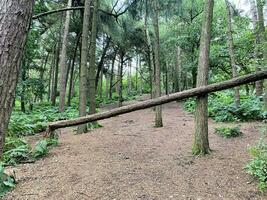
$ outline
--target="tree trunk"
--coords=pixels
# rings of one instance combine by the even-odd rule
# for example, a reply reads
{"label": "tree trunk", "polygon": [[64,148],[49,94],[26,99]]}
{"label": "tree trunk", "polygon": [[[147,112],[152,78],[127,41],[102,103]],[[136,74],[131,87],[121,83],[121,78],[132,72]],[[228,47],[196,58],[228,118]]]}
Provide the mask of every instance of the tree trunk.
{"label": "tree trunk", "polygon": [[148,22],[148,3],[146,0],[145,6],[146,4],[145,13],[145,24],[146,36],[148,48],[149,56],[148,54],[149,59],[150,69],[151,75],[150,73],[151,77],[151,98],[154,98],[154,94],[155,84],[156,86],[155,81],[155,67],[153,57],[153,49],[150,35],[149,31]]}
{"label": "tree trunk", "polygon": [[[233,78],[238,77],[237,67],[236,64],[235,60],[234,45],[232,33],[233,32],[232,27],[232,15],[231,6],[228,0],[225,0],[226,3],[227,13],[228,33],[228,46],[229,50],[230,62],[232,70],[232,76]],[[234,89],[234,93],[235,103],[238,108],[240,105],[240,89],[241,88],[237,87],[235,88]]]}
{"label": "tree trunk", "polygon": [[100,100],[104,99],[103,98],[103,66],[102,64],[100,75],[100,81],[99,92]]}
{"label": "tree trunk", "polygon": [[131,72],[132,64],[130,59],[128,62],[128,95],[130,95],[132,90],[132,77],[130,76],[132,76]]}
{"label": "tree trunk", "polygon": [[21,99],[21,111],[25,113],[26,112],[25,103],[25,88],[26,76],[25,61],[22,61],[22,68],[21,72],[22,86],[21,97],[20,95]]}
{"label": "tree trunk", "polygon": [[118,72],[118,89],[119,99],[118,106],[121,107],[123,102],[123,96],[122,91],[123,93],[122,89],[123,91],[123,70],[124,58],[124,54],[123,51],[120,55],[120,60]]}
{"label": "tree trunk", "polygon": [[139,73],[138,71],[136,72],[140,74],[140,88],[139,86],[140,91],[140,95],[142,95],[143,91],[143,78],[141,72],[142,74],[142,65],[141,54],[139,57],[139,64],[138,62],[139,66]]}
{"label": "tree trunk", "polygon": [[[161,96],[161,83],[160,62],[160,48],[159,33],[158,14],[158,9],[159,9],[158,5],[156,1],[153,1],[153,16],[152,18],[155,35],[154,47],[155,61],[155,97],[157,98]],[[155,127],[163,127],[162,114],[162,107],[161,105],[156,107],[155,123]]]}
{"label": "tree trunk", "polygon": [[98,6],[98,0],[93,0],[94,9],[93,10],[93,14],[91,36],[91,40],[89,54],[89,74],[88,72],[89,78],[89,114],[93,114],[96,113],[96,42],[97,32]]}
{"label": "tree trunk", "polygon": [[110,77],[108,73],[106,73],[105,76],[105,98],[108,99],[109,97],[109,77]]}
{"label": "tree trunk", "polygon": [[[89,48],[88,44],[89,40],[89,30],[90,22],[89,24],[90,16],[90,4],[91,0],[85,0],[84,4],[85,4],[83,20],[82,39],[81,58],[80,74],[79,85],[79,116],[81,117],[86,115],[87,91],[87,58]],[[77,133],[79,134],[87,132],[87,124],[83,124],[78,127]]]}
{"label": "tree trunk", "polygon": [[[258,45],[259,47],[259,34],[257,26],[258,22],[258,18],[257,9],[256,5],[255,0],[250,0],[250,8],[252,16],[252,23],[254,31],[255,36],[254,49],[254,56],[255,60],[258,60],[259,58]],[[257,96],[261,96],[263,91],[263,81],[258,81],[255,83],[256,95]],[[261,68],[257,61],[256,64],[256,71],[260,71],[261,69]]]}
{"label": "tree trunk", "polygon": [[[209,59],[210,48],[211,34],[211,30],[213,14],[214,0],[205,0],[205,9],[203,18],[200,49],[198,65],[197,83],[197,87],[206,86],[208,83]],[[203,154],[201,155],[207,154],[210,152],[208,136],[208,94],[204,94],[197,97],[196,101],[195,122],[195,138],[193,148],[193,155]]]}
{"label": "tree trunk", "polygon": [[[41,68],[40,71],[40,77],[41,83],[44,83],[45,79],[44,81],[44,74],[46,70],[46,67],[50,53],[48,52],[45,58],[44,63]],[[40,101],[43,102],[43,93],[41,93],[40,96]]]}
{"label": "tree trunk", "polygon": [[213,84],[207,86],[203,86],[198,88],[194,88],[189,90],[176,93],[168,95],[153,99],[150,99],[142,102],[138,102],[138,103],[125,106],[108,111],[104,112],[68,120],[64,120],[50,123],[47,128],[48,135],[57,129],[62,128],[74,126],[91,122],[95,121],[109,118],[123,114],[128,113],[139,110],[150,108],[159,105],[165,104],[171,102],[185,99],[210,93],[216,92],[242,85],[246,84],[267,78],[267,70],[261,72],[250,74],[233,79]]}
{"label": "tree trunk", "polygon": [[31,20],[34,1],[32,0],[0,0],[0,7],[2,12],[0,16],[0,31],[1,35],[0,44],[1,49],[0,54],[0,95],[5,98],[0,98],[0,158],[2,157],[7,129],[15,99],[15,91],[21,64],[21,60],[23,53],[23,49],[25,45],[26,39],[27,34]]}
{"label": "tree trunk", "polygon": [[[263,12],[264,2],[266,1],[262,0],[256,0],[257,4],[258,18],[258,26],[259,42],[261,46],[260,50],[261,54],[261,59],[264,62],[260,63],[262,67],[260,68],[265,68],[263,67],[267,65],[267,38],[265,30],[264,21],[264,16]],[[264,83],[264,108],[266,112],[267,110],[267,84],[266,80],[262,83]]]}
{"label": "tree trunk", "polygon": [[[71,11],[67,11],[64,25],[64,29],[62,42],[60,62],[60,95],[59,108],[59,112],[64,112],[65,108],[65,98],[66,94],[67,72],[67,50],[68,38],[70,23]],[[68,7],[71,7],[72,5],[72,0],[68,0]]]}
{"label": "tree trunk", "polygon": [[109,94],[109,99],[113,100],[112,99],[113,89],[113,84],[114,70],[116,56],[116,52],[115,51],[114,57],[112,59],[111,71],[110,78]]}
{"label": "tree trunk", "polygon": [[77,37],[76,45],[75,47],[73,56],[72,61],[70,72],[69,88],[68,97],[68,101],[67,105],[70,106],[71,106],[71,100],[73,92],[74,80],[74,75],[75,63],[77,55],[78,47],[79,47],[81,34],[79,33],[78,32]]}

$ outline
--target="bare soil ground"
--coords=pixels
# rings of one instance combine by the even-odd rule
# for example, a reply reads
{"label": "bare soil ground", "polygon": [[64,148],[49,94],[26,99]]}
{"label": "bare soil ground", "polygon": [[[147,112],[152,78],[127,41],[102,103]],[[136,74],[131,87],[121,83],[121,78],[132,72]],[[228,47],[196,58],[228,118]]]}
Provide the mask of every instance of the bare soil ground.
{"label": "bare soil ground", "polygon": [[171,103],[164,106],[163,112],[164,128],[154,128],[154,113],[152,109],[147,109],[101,121],[103,127],[81,135],[74,135],[72,129],[65,129],[61,131],[59,147],[54,148],[47,157],[33,164],[20,165],[15,168],[18,186],[3,199],[10,200],[129,200],[166,200],[170,199],[179,200],[265,200],[267,196],[257,191],[257,181],[245,172],[243,168],[250,159],[247,149],[248,145],[253,145],[258,141],[260,123],[246,123],[241,125],[244,136],[232,139],[224,139],[214,134],[214,127],[217,125],[210,121],[210,144],[213,151],[211,155],[204,157],[192,157],[191,152],[194,129],[194,117],[181,109],[181,104]]}

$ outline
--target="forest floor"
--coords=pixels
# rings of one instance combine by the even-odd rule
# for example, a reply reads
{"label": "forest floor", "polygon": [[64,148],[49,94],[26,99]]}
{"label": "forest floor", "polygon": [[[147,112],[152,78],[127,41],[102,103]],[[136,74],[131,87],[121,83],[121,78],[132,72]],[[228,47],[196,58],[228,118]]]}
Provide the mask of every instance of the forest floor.
{"label": "forest floor", "polygon": [[257,143],[260,136],[259,131],[260,123],[241,123],[241,129],[244,134],[241,138],[225,139],[214,134],[214,127],[219,125],[209,121],[210,146],[213,151],[211,155],[203,157],[193,157],[191,152],[194,130],[194,116],[182,110],[182,104],[174,102],[163,106],[163,114],[164,128],[154,128],[154,111],[150,109],[143,110],[100,121],[102,127],[81,135],[74,135],[72,129],[62,129],[60,136],[60,145],[52,149],[49,155],[33,164],[18,165],[15,169],[18,186],[3,199],[10,200],[89,200],[166,200],[171,199],[180,200],[260,200],[267,199],[266,195],[261,194],[257,189],[257,181],[245,172],[244,167],[248,162],[250,158],[247,148]]}

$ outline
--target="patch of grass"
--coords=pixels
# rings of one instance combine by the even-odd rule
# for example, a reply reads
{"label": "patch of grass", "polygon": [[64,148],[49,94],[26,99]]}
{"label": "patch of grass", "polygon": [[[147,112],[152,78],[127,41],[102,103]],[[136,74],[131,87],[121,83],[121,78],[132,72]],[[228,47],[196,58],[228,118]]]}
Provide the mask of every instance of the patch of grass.
{"label": "patch of grass", "polygon": [[225,138],[228,138],[237,137],[243,134],[242,133],[240,130],[240,127],[236,126],[237,127],[230,127],[220,126],[222,127],[218,127],[215,129],[215,133]]}
{"label": "patch of grass", "polygon": [[0,162],[0,197],[3,197],[5,194],[6,193],[10,190],[15,187],[15,179],[14,177],[7,174],[6,175],[4,167]]}

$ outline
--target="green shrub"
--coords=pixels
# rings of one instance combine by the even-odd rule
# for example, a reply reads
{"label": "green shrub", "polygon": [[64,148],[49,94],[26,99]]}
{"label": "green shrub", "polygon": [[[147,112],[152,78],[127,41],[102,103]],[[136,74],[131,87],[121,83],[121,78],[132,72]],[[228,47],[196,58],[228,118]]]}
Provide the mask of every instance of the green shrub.
{"label": "green shrub", "polygon": [[[260,120],[267,119],[267,112],[264,112],[263,106],[263,102],[261,101],[259,97],[251,96],[241,95],[241,102],[239,107],[236,107],[233,101],[233,94],[228,91],[223,92],[218,92],[214,94],[209,95],[209,99],[208,112],[209,116],[217,122],[232,122],[237,120],[239,121],[243,121]],[[192,113],[195,112],[195,99],[192,98],[185,101],[184,106],[186,110]]]}
{"label": "green shrub", "polygon": [[15,187],[15,181],[14,177],[8,175],[4,172],[4,168],[2,164],[0,164],[0,197],[3,197],[5,193],[9,191],[11,189]]}
{"label": "green shrub", "polygon": [[253,158],[246,167],[246,171],[250,174],[256,177],[259,181],[258,188],[262,191],[266,189],[267,187],[267,144],[262,140],[260,140],[260,141],[256,146],[249,149],[250,153],[251,154]]}
{"label": "green shrub", "polygon": [[236,126],[238,127],[227,127],[221,126],[223,127],[218,127],[215,129],[215,133],[225,138],[237,137],[243,134],[242,133],[240,130],[240,127]]}
{"label": "green shrub", "polygon": [[33,154],[35,158],[39,158],[47,155],[49,151],[48,147],[48,143],[47,140],[41,140],[37,142],[34,148],[33,153]]}

